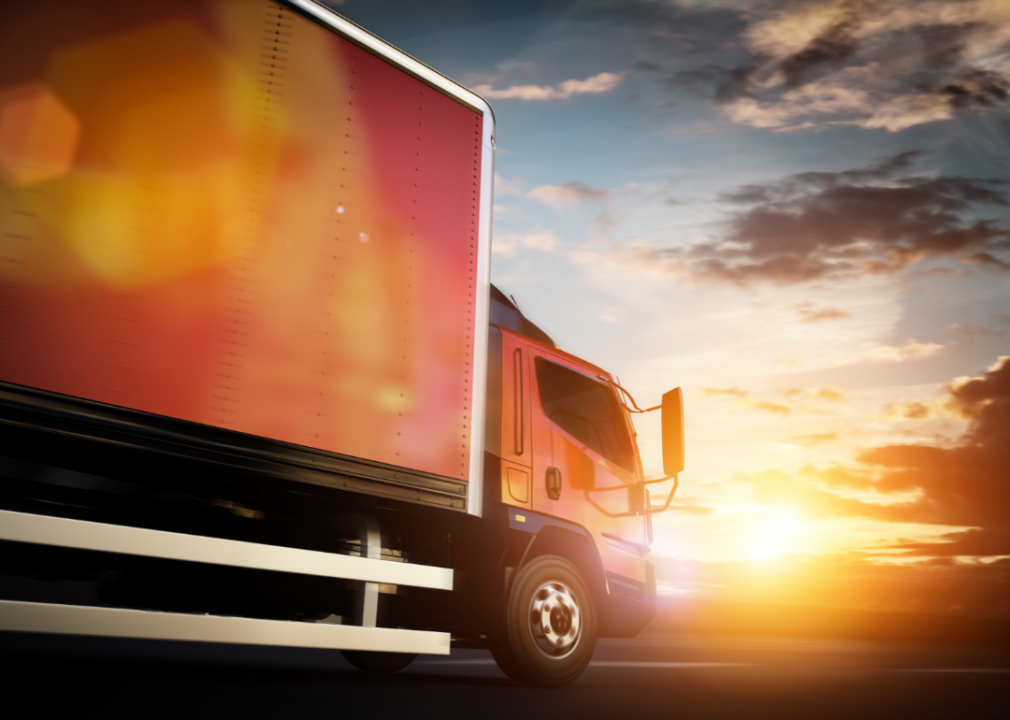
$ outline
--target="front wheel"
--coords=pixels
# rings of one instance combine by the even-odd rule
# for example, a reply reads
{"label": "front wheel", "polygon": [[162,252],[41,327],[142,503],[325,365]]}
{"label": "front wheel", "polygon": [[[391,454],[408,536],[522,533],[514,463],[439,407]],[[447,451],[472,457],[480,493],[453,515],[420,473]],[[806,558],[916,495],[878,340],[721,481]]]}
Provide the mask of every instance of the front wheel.
{"label": "front wheel", "polygon": [[391,652],[359,651],[342,650],[341,653],[348,662],[357,669],[374,673],[391,673],[399,671],[406,667],[416,658],[416,654]]}
{"label": "front wheel", "polygon": [[596,613],[587,585],[576,568],[562,557],[547,555],[535,558],[518,571],[506,600],[503,627],[492,643],[492,653],[500,668],[512,679],[523,684],[554,687],[572,682],[584,671],[594,651],[596,639]]}

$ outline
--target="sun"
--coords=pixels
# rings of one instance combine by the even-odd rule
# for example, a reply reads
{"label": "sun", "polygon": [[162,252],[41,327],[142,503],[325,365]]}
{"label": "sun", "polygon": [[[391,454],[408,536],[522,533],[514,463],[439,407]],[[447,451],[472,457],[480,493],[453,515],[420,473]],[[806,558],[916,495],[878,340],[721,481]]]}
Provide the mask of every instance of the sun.
{"label": "sun", "polygon": [[792,508],[769,508],[753,519],[753,527],[750,533],[753,539],[748,554],[752,560],[765,561],[772,560],[784,554],[797,549],[796,544],[799,538],[802,523],[800,519]]}

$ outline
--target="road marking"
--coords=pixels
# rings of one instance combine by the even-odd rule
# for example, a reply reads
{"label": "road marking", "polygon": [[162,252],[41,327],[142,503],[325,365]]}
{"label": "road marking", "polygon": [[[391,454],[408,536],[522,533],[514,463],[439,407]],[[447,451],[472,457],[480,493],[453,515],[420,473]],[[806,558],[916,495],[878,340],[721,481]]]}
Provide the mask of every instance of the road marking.
{"label": "road marking", "polygon": [[590,661],[590,667],[617,667],[640,668],[707,668],[730,667],[752,667],[754,664],[744,663],[712,662],[662,662],[640,661]]}
{"label": "road marking", "polygon": [[[676,669],[734,667],[753,667],[753,664],[743,663],[697,662],[661,662],[639,661],[591,661],[588,667],[605,668],[640,668],[663,669],[671,668]],[[495,661],[491,659],[474,659],[472,660],[440,660],[424,661],[423,665],[496,665]]]}
{"label": "road marking", "polygon": [[917,673],[1010,673],[1010,668],[988,667],[981,668],[922,668],[894,669],[888,670],[891,672]]}

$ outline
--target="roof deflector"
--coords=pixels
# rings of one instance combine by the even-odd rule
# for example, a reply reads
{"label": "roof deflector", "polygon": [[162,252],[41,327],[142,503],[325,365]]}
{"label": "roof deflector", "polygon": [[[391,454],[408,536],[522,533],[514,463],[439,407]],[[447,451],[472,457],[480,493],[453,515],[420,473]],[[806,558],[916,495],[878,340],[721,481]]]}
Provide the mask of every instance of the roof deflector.
{"label": "roof deflector", "polygon": [[491,301],[490,310],[490,323],[513,331],[554,348],[560,349],[556,342],[541,329],[525,317],[508,297],[492,284],[490,294]]}

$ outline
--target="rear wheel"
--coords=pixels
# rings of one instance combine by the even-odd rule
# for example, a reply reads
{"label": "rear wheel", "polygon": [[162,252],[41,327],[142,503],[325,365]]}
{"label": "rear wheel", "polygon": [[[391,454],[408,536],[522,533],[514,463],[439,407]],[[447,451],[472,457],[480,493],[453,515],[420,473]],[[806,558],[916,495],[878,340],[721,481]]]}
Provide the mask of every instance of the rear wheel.
{"label": "rear wheel", "polygon": [[356,668],[367,672],[380,673],[391,673],[399,671],[406,667],[416,658],[416,654],[389,652],[359,651],[341,650],[342,654],[347,661]]}
{"label": "rear wheel", "polygon": [[584,671],[594,651],[596,639],[596,613],[587,585],[576,568],[561,557],[546,555],[534,559],[520,569],[515,578],[506,602],[503,627],[492,644],[492,653],[500,668],[516,682],[553,688],[572,682]]}

